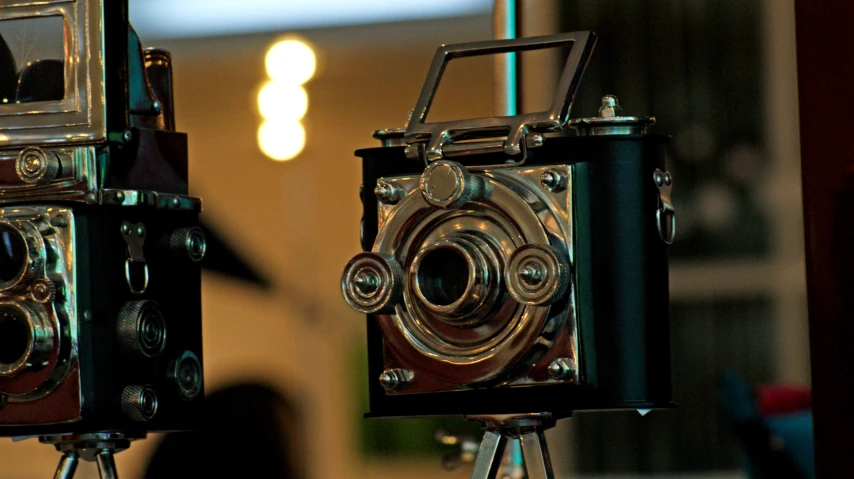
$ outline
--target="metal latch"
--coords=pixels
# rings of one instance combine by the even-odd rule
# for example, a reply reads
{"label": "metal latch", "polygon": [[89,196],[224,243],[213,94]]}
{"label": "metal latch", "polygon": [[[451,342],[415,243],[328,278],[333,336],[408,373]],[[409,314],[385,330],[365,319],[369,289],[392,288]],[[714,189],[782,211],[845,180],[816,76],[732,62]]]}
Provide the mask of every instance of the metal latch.
{"label": "metal latch", "polygon": [[[565,127],[578,85],[592,52],[596,37],[593,32],[583,31],[555,35],[515,39],[465,43],[439,47],[434,56],[426,80],[405,131],[406,154],[408,158],[421,159],[426,163],[447,157],[489,153],[502,153],[515,158],[502,165],[485,165],[480,167],[518,166],[524,163],[527,149],[542,145],[544,140],[542,133],[560,131]],[[550,108],[546,111],[517,115],[428,123],[427,115],[448,61],[459,58],[562,47],[571,47],[562,75],[559,80],[555,98]]]}
{"label": "metal latch", "polygon": [[672,244],[675,236],[676,220],[675,211],[670,198],[672,183],[672,177],[669,172],[656,169],[654,173],[654,180],[659,192],[658,206],[656,212],[656,218],[659,235],[666,244]]}

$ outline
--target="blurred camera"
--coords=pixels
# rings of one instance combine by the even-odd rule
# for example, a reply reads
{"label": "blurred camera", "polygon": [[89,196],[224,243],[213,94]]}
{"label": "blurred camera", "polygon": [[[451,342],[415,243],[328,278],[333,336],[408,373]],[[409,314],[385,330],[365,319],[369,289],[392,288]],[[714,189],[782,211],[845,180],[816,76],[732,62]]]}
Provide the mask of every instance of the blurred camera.
{"label": "blurred camera", "polygon": [[205,254],[205,237],[198,226],[201,200],[187,195],[187,135],[174,131],[171,56],[163,50],[145,50],[128,22],[127,1],[100,0],[30,1],[0,2],[0,435],[20,436],[108,431],[143,431],[191,428],[200,421],[202,396],[200,262]]}
{"label": "blurred camera", "polygon": [[[624,116],[615,96],[605,96],[598,116],[569,121],[569,109],[596,40],[592,31],[559,35],[443,46],[436,52],[426,81],[406,128],[375,132],[384,146],[356,151],[363,162],[362,252],[347,264],[341,282],[343,296],[352,308],[367,315],[371,416],[484,415],[552,413],[566,415],[576,410],[671,407],[667,244],[674,238],[675,214],[669,198],[672,179],[665,167],[665,136],[646,133],[654,118]],[[513,116],[430,123],[426,118],[448,60],[557,47],[570,49],[550,110]]]}

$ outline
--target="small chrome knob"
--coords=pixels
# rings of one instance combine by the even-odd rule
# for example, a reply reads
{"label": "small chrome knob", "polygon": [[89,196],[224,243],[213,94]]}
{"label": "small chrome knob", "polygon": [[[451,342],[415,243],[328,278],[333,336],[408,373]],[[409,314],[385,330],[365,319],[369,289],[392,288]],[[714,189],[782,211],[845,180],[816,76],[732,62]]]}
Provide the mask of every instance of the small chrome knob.
{"label": "small chrome knob", "polygon": [[166,323],[156,302],[148,300],[134,300],[126,303],[119,311],[117,323],[117,336],[119,345],[123,351],[133,355],[144,357],[154,357],[160,354],[165,348],[167,333]]}
{"label": "small chrome knob", "polygon": [[157,396],[154,390],[151,386],[132,385],[124,388],[121,397],[121,407],[124,414],[130,419],[137,422],[145,422],[151,420],[157,413],[159,404]]}
{"label": "small chrome knob", "polygon": [[530,305],[546,305],[558,300],[567,292],[569,284],[569,268],[568,263],[564,256],[558,249],[548,245],[536,244],[527,244],[516,249],[511,256],[505,274],[505,281],[509,292],[514,299],[520,303]]}
{"label": "small chrome knob", "polygon": [[389,255],[368,252],[356,255],[345,268],[341,281],[341,288],[345,301],[355,310],[362,313],[372,313],[389,310],[399,301],[402,295],[403,286],[402,282],[403,278],[402,268],[393,256]]}
{"label": "small chrome knob", "polygon": [[176,229],[170,236],[169,243],[170,249],[183,258],[188,258],[193,262],[200,262],[204,257],[206,253],[206,239],[203,230],[197,226],[185,227]]}
{"label": "small chrome knob", "polygon": [[42,184],[50,182],[56,178],[60,170],[60,162],[56,155],[50,152],[46,152],[39,148],[32,147],[22,150],[18,157],[16,165],[16,171],[17,175],[23,182],[35,184]]}
{"label": "small chrome knob", "polygon": [[483,196],[485,186],[483,178],[472,174],[462,165],[456,162],[445,160],[438,160],[429,164],[422,174],[419,185],[422,194],[427,203],[437,208],[448,209],[455,209],[469,202],[479,199]]}

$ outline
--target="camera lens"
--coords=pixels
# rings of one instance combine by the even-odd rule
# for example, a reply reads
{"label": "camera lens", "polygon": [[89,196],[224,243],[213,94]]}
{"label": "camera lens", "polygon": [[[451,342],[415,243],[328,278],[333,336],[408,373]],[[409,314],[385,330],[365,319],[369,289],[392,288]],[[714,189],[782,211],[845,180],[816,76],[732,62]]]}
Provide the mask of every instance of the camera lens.
{"label": "camera lens", "polygon": [[15,311],[2,311],[0,314],[0,363],[7,365],[18,362],[21,358],[27,352],[29,343],[29,326],[26,318]]}
{"label": "camera lens", "polygon": [[15,280],[26,266],[28,255],[26,241],[19,230],[8,224],[0,223],[0,282],[9,282]]}
{"label": "camera lens", "polygon": [[449,248],[436,248],[425,255],[421,261],[417,274],[417,279],[423,298],[434,305],[447,306],[457,301],[465,294],[469,280],[469,268],[465,257],[455,249]]}

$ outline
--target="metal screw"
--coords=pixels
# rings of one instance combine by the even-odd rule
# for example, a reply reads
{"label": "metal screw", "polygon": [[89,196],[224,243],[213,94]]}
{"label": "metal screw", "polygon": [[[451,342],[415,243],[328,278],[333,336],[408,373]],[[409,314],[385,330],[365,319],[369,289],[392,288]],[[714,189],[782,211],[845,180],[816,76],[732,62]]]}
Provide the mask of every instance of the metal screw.
{"label": "metal screw", "polygon": [[146,234],[144,226],[143,227],[142,225],[137,228],[137,235],[141,238],[143,238],[145,235]]}
{"label": "metal screw", "polygon": [[654,180],[656,185],[660,188],[664,185],[666,181],[665,177],[660,170],[656,170],[654,174]]}
{"label": "metal screw", "polygon": [[362,270],[357,272],[353,279],[354,283],[361,293],[368,295],[372,294],[379,288],[380,282],[380,278],[374,270]]}
{"label": "metal screw", "polygon": [[89,205],[92,205],[97,203],[97,198],[96,194],[92,192],[89,192],[85,194],[84,199],[85,203]]}
{"label": "metal screw", "polygon": [[85,322],[90,322],[92,319],[92,315],[91,311],[87,310],[83,313],[83,318]]}
{"label": "metal screw", "polygon": [[557,192],[565,190],[567,186],[567,177],[565,173],[556,169],[548,169],[541,177],[541,182],[544,187],[551,192]]}
{"label": "metal screw", "polygon": [[152,102],[152,107],[155,112],[160,112],[162,108],[162,104],[158,101],[156,100]]}
{"label": "metal screw", "polygon": [[377,185],[374,191],[378,199],[383,203],[390,204],[394,204],[400,201],[406,193],[397,183],[383,180],[378,180]]}
{"label": "metal screw", "polygon": [[668,186],[671,186],[672,182],[672,178],[669,172],[665,172],[664,175],[664,184]]}
{"label": "metal screw", "polygon": [[543,271],[540,265],[532,263],[524,266],[520,272],[520,276],[522,280],[531,285],[537,285],[543,281],[544,277]]}
{"label": "metal screw", "polygon": [[125,196],[124,192],[120,191],[119,191],[115,194],[115,198],[116,202],[121,203],[123,203],[124,202]]}
{"label": "metal screw", "polygon": [[576,379],[576,373],[575,362],[569,358],[557,358],[550,363],[547,369],[549,376],[557,380],[572,380]]}
{"label": "metal screw", "polygon": [[623,110],[619,103],[618,98],[614,95],[607,95],[602,98],[601,106],[599,110],[599,117],[617,117],[622,116]]}
{"label": "metal screw", "polygon": [[404,389],[410,385],[415,375],[411,371],[404,369],[387,369],[380,374],[379,381],[383,388],[388,391],[395,391]]}

